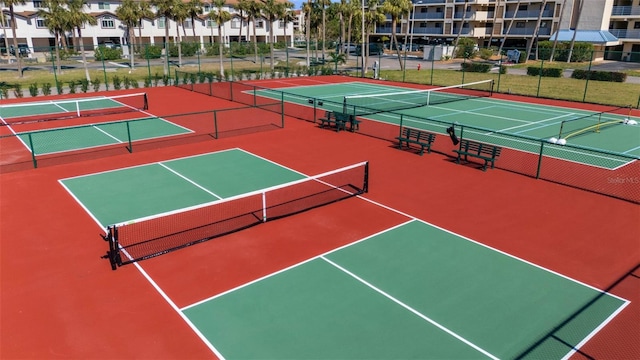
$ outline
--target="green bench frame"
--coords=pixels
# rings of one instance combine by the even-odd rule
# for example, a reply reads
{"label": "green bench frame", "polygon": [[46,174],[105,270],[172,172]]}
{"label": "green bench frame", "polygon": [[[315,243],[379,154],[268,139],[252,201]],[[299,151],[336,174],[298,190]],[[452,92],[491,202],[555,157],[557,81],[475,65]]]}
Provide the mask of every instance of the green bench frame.
{"label": "green bench frame", "polygon": [[457,153],[456,163],[460,163],[462,157],[465,162],[468,162],[468,156],[478,158],[484,160],[483,171],[486,171],[489,162],[492,170],[494,168],[495,160],[500,154],[501,148],[497,146],[465,139],[461,139],[459,149],[453,151]]}
{"label": "green bench frame", "polygon": [[356,119],[354,115],[347,114],[339,112],[330,111],[326,111],[325,116],[319,119],[321,128],[324,128],[325,125],[331,127],[335,127],[337,132],[341,130],[347,130],[346,124],[349,123],[349,131],[353,132],[359,129],[360,121]]}
{"label": "green bench frame", "polygon": [[403,144],[406,144],[407,148],[411,148],[411,144],[415,145],[420,146],[420,150],[419,155],[423,155],[425,148],[427,149],[427,153],[430,153],[431,145],[435,140],[436,134],[432,133],[411,128],[404,127],[401,132],[400,136],[396,137],[399,143],[399,149],[403,149]]}

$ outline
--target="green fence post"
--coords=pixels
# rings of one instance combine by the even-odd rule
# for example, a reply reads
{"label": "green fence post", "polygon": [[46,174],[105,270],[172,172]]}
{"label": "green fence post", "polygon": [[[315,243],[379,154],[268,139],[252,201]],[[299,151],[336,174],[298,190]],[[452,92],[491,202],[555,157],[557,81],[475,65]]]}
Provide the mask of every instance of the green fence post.
{"label": "green fence post", "polygon": [[[289,54],[287,42],[285,39],[286,60],[285,77],[289,78]],[[337,63],[336,61],[336,65],[337,67]]]}
{"label": "green fence post", "polygon": [[[402,133],[403,119],[403,114],[400,114],[399,129],[399,138],[402,137]],[[402,145],[401,143],[400,146]]]}
{"label": "green fence post", "polygon": [[233,49],[234,48],[230,47],[230,52],[229,50],[230,58],[230,64],[231,74],[230,78],[232,82],[234,78],[234,74],[233,57]]}
{"label": "green fence post", "polygon": [[37,169],[37,163],[34,145],[33,146],[32,133],[28,133],[29,146],[31,151],[32,157],[32,161],[35,169],[36,167]]}
{"label": "green fence post", "polygon": [[284,92],[281,92],[281,128],[284,128],[285,124],[285,120],[284,98]]}
{"label": "green fence post", "polygon": [[406,77],[406,73],[407,69],[406,68],[407,52],[406,45],[405,47],[403,63],[403,78],[402,82],[405,82]]}
{"label": "green fence post", "polygon": [[498,63],[499,67],[498,77],[496,91],[497,92],[499,93],[500,87],[500,82],[502,70],[502,54],[500,54],[500,58]]}
{"label": "green fence post", "polygon": [[539,97],[541,82],[543,72],[543,68],[544,60],[541,60],[541,64],[539,72],[539,77],[538,81],[537,92],[536,97]]}
{"label": "green fence post", "polygon": [[198,65],[198,73],[202,72],[201,71],[201,67],[200,54],[200,50],[199,48],[197,52],[196,50]]}
{"label": "green fence post", "polygon": [[213,112],[214,118],[214,138],[217,139],[218,139],[218,134],[217,117],[217,111],[214,110]]}
{"label": "green fence post", "polygon": [[129,126],[130,121],[126,121],[127,134],[128,142],[128,146],[127,150],[131,153],[133,152],[132,145],[132,141],[130,129],[130,124]]}
{"label": "green fence post", "polygon": [[106,90],[109,90],[108,81],[106,71],[106,67],[104,58],[104,54],[101,53],[102,62],[103,68],[104,79],[105,85]]}
{"label": "green fence post", "polygon": [[50,52],[52,61],[52,66],[54,77],[54,84],[56,87],[57,90],[58,88],[57,74],[55,60],[55,56],[52,48],[50,48]]}
{"label": "green fence post", "polygon": [[463,58],[463,65],[461,66],[462,68],[462,77],[461,84],[464,84],[466,64],[467,56],[466,58],[466,54]]}
{"label": "green fence post", "polygon": [[590,77],[591,73],[591,69],[593,56],[593,52],[592,50],[591,58],[589,62],[588,70],[586,75],[585,90],[584,88],[583,100],[581,101],[585,102],[586,100],[587,91]]}
{"label": "green fence post", "polygon": [[540,149],[538,163],[536,174],[536,179],[539,179],[540,177],[541,165],[543,157],[543,152],[545,141],[541,141],[540,144]]}
{"label": "green fence post", "polygon": [[433,85],[434,68],[435,58],[435,45],[432,45],[431,60],[431,72],[430,77],[431,77],[430,81],[430,85]]}
{"label": "green fence post", "polygon": [[148,75],[149,79],[149,83],[151,83],[151,78],[150,61],[148,52],[148,48],[149,44],[145,44],[145,56],[147,61]]}

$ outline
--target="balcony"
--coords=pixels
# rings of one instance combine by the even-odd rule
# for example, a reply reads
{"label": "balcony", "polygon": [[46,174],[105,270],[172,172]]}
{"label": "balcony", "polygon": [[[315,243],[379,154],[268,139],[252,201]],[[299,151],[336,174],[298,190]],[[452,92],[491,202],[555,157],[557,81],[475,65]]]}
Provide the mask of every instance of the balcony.
{"label": "balcony", "polygon": [[443,34],[443,28],[441,27],[414,27],[413,32],[413,34],[432,35],[436,35]]}
{"label": "balcony", "polygon": [[443,12],[437,13],[439,12],[429,12],[423,13],[417,12],[413,14],[413,19],[444,19],[444,14]]}
{"label": "balcony", "polygon": [[[533,27],[521,28],[513,28],[513,26],[507,34],[507,28],[503,29],[503,34],[508,35],[515,35],[534,36],[535,34],[535,28]],[[538,35],[543,36],[552,34],[551,33],[550,28],[540,28],[538,32]]]}
{"label": "balcony", "polygon": [[446,0],[412,0],[412,3],[415,4],[445,4],[446,2]]}
{"label": "balcony", "polygon": [[611,15],[614,16],[636,16],[640,15],[640,6],[613,6],[612,12]]}
{"label": "balcony", "polygon": [[[506,11],[504,17],[505,18],[513,18],[515,13],[515,18],[536,18],[539,16],[540,12],[539,10],[529,10],[525,11]],[[542,17],[553,17],[553,9],[543,11]]]}
{"label": "balcony", "polygon": [[613,35],[618,38],[629,39],[640,39],[640,29],[634,29],[630,30],[626,29],[609,29],[608,31]]}

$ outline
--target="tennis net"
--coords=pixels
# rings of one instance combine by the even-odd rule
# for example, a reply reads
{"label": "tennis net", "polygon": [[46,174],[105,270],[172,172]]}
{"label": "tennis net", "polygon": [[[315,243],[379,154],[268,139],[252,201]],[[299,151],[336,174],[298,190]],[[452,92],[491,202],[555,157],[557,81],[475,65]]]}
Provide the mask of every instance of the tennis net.
{"label": "tennis net", "polygon": [[604,111],[572,119],[568,119],[561,122],[558,139],[565,139],[594,132],[596,133],[605,128],[624,123],[625,115],[618,113],[622,110],[631,109],[628,105],[624,107],[618,107]]}
{"label": "tennis net", "polygon": [[109,250],[105,256],[110,262],[113,270],[119,266],[154,257],[198,243],[242,230],[265,222],[288,216],[368,192],[368,162],[363,162],[315,176],[205,204],[113,225],[107,227],[104,239],[109,242]]}
{"label": "tennis net", "polygon": [[97,97],[55,101],[39,102],[20,104],[10,104],[0,106],[0,117],[2,125],[7,125],[54,120],[65,119],[79,117],[105,115],[109,114],[140,111],[148,109],[148,100],[146,92],[106,97]]}
{"label": "tennis net", "polygon": [[407,109],[418,107],[434,105],[480,97],[488,97],[492,95],[493,87],[493,79],[425,90],[415,90],[376,94],[367,94],[361,95],[345,96],[343,102],[344,112],[350,114],[361,115]]}

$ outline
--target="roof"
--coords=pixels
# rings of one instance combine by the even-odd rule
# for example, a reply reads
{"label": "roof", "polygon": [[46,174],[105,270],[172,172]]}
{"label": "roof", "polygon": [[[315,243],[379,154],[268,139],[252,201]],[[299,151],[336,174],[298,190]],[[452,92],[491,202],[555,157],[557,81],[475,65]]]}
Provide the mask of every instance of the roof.
{"label": "roof", "polygon": [[[620,42],[615,36],[608,31],[604,30],[577,30],[577,33],[575,37],[575,42],[585,42],[599,44],[612,45],[616,45]],[[551,35],[549,40],[552,41],[556,40],[556,36],[558,41],[571,41],[573,38],[575,30],[568,29],[564,30],[561,29],[557,32]]]}

